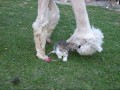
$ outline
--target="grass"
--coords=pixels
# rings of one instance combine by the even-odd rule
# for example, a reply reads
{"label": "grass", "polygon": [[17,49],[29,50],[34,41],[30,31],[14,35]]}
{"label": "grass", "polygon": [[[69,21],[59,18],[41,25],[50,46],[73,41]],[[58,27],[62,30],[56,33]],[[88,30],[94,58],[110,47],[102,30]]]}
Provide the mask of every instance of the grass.
{"label": "grass", "polygon": [[[91,24],[101,29],[105,37],[103,46],[104,50],[102,53],[97,53],[91,56],[81,56],[75,52],[71,52],[67,63],[58,60],[55,55],[50,56],[54,59],[59,61],[47,63],[39,59],[35,56],[35,51],[33,37],[33,32],[31,26],[36,17],[37,11],[37,0],[0,0],[0,90],[17,90],[21,89],[32,90],[111,90],[115,89],[116,90],[120,89],[120,40],[119,42],[120,36],[120,13],[112,11],[107,10],[99,7],[87,7],[90,19]],[[75,27],[75,22],[74,17],[71,6],[65,6],[59,5],[61,12],[61,19],[54,32],[52,36],[53,42],[56,42],[62,39],[68,39],[74,31]],[[20,78],[20,82],[18,85],[14,85],[9,81],[17,76]],[[47,54],[52,48],[53,44],[45,46]]]}

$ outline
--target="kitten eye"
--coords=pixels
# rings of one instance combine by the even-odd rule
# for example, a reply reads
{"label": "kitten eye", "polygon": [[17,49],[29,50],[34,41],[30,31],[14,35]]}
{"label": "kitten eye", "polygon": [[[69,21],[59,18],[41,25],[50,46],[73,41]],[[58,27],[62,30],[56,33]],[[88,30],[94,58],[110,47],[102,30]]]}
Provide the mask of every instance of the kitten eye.
{"label": "kitten eye", "polygon": [[59,51],[64,51],[61,49],[59,49]]}

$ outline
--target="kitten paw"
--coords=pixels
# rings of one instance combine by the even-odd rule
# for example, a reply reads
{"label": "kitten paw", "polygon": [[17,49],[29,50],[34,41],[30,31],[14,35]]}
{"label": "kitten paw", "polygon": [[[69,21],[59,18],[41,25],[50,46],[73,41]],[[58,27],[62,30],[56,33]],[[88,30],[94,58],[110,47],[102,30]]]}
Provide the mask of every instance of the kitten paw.
{"label": "kitten paw", "polygon": [[58,56],[59,59],[62,59],[62,56]]}
{"label": "kitten paw", "polygon": [[63,61],[66,62],[67,62],[67,58],[63,58]]}

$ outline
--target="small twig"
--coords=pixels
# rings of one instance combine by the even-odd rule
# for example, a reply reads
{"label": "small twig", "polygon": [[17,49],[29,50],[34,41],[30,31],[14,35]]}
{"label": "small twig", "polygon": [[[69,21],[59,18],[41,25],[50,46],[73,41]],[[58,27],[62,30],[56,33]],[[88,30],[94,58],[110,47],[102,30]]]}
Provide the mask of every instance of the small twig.
{"label": "small twig", "polygon": [[52,60],[54,62],[58,60]]}

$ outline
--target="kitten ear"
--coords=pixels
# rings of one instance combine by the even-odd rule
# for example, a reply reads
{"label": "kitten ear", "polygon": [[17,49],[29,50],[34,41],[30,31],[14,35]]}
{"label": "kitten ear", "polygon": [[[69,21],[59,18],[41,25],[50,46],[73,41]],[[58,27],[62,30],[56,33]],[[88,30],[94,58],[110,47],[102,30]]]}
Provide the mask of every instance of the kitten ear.
{"label": "kitten ear", "polygon": [[71,43],[67,43],[68,46],[71,46]]}
{"label": "kitten ear", "polygon": [[53,50],[56,51],[56,48],[61,46],[57,43],[57,45],[56,43],[53,47]]}
{"label": "kitten ear", "polygon": [[71,49],[71,51],[75,50],[77,45],[73,43],[68,43],[68,47],[70,51]]}

